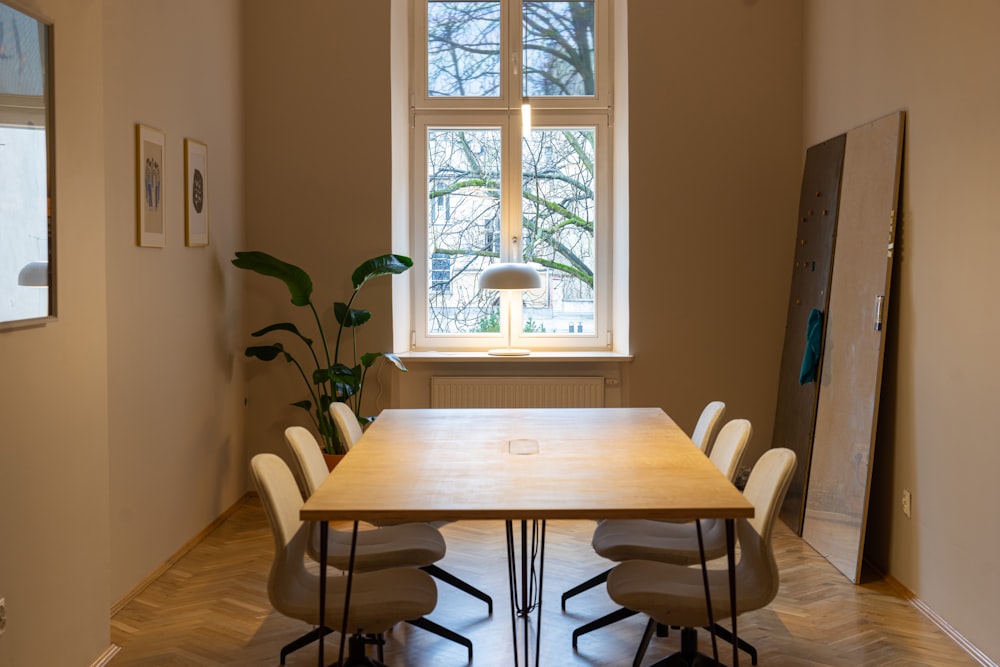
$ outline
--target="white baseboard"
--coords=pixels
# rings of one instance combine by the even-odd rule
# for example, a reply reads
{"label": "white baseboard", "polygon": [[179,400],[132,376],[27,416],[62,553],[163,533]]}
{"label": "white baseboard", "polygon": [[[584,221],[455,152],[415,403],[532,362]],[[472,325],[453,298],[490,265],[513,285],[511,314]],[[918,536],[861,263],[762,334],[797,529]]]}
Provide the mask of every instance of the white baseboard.
{"label": "white baseboard", "polygon": [[105,667],[110,664],[113,657],[122,649],[119,645],[111,644],[91,665],[90,667]]}
{"label": "white baseboard", "polygon": [[891,576],[883,575],[886,581],[894,588],[913,606],[933,623],[953,641],[983,667],[1000,667],[1000,666],[970,642],[912,592]]}

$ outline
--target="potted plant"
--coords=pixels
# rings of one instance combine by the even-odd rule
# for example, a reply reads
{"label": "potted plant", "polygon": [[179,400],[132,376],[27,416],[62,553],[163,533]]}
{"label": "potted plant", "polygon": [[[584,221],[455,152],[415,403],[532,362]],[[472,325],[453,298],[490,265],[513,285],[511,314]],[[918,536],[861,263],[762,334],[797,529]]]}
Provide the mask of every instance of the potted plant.
{"label": "potted plant", "polygon": [[[338,401],[349,403],[360,423],[365,424],[373,420],[375,416],[361,416],[361,409],[365,381],[368,372],[379,358],[385,358],[401,371],[407,370],[397,355],[386,352],[358,354],[356,329],[371,319],[371,311],[351,308],[360,290],[369,281],[380,276],[403,273],[412,266],[412,259],[401,255],[388,254],[369,259],[356,268],[352,275],[353,292],[346,303],[334,302],[334,313],[338,328],[332,352],[319,314],[312,300],[313,282],[306,271],[263,252],[245,251],[237,252],[232,262],[236,267],[279,279],[288,286],[293,306],[310,308],[319,337],[318,342],[306,336],[292,322],[278,322],[253,332],[251,336],[257,338],[274,333],[283,333],[298,341],[308,358],[302,361],[280,342],[246,347],[245,356],[269,362],[279,357],[294,365],[308,388],[309,398],[290,404],[304,410],[310,415],[319,434],[324,455],[343,455],[345,451],[339,440],[329,410],[331,403]],[[349,329],[351,336],[351,355],[349,364],[340,362],[341,339],[345,329]]]}

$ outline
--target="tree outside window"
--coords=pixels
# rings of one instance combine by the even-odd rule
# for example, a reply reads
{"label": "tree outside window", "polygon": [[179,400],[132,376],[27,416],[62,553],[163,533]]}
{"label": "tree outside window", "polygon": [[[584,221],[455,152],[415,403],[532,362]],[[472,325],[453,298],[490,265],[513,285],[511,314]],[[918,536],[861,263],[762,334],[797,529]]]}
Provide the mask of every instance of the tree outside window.
{"label": "tree outside window", "polygon": [[[602,225],[598,204],[607,195],[600,165],[610,151],[604,144],[609,112],[607,104],[598,106],[595,66],[598,0],[581,2],[500,0],[496,1],[424,1],[426,32],[417,37],[424,46],[425,76],[417,83],[423,87],[425,104],[415,108],[417,145],[425,157],[422,192],[424,197],[425,278],[419,300],[426,302],[426,336],[459,336],[500,331],[502,301],[496,292],[477,290],[476,280],[480,270],[497,261],[531,262],[543,274],[543,287],[524,293],[520,304],[514,303],[521,334],[594,337],[600,270],[608,270],[598,262]],[[522,135],[521,102],[532,104],[532,127]]]}

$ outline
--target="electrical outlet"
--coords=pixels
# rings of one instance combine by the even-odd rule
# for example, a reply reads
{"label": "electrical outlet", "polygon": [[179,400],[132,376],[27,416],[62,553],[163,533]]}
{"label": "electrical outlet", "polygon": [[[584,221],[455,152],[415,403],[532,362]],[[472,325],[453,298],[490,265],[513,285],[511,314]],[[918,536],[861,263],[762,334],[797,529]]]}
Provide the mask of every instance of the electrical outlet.
{"label": "electrical outlet", "polygon": [[4,597],[0,597],[0,634],[3,634],[5,630],[7,619],[7,615],[5,601]]}
{"label": "electrical outlet", "polygon": [[903,513],[907,518],[911,518],[912,514],[912,499],[910,491],[904,489],[902,493],[902,509]]}

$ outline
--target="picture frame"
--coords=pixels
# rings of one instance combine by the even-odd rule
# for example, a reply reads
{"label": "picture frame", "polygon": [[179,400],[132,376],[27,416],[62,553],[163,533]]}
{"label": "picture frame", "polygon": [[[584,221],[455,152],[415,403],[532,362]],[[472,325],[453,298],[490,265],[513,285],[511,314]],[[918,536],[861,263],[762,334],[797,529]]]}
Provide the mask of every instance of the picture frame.
{"label": "picture frame", "polygon": [[136,124],[136,168],[137,244],[141,247],[166,247],[165,187],[165,133],[157,129],[141,124]]}
{"label": "picture frame", "polygon": [[195,247],[209,245],[209,185],[207,175],[207,143],[185,137],[184,144],[185,201],[185,245]]}

